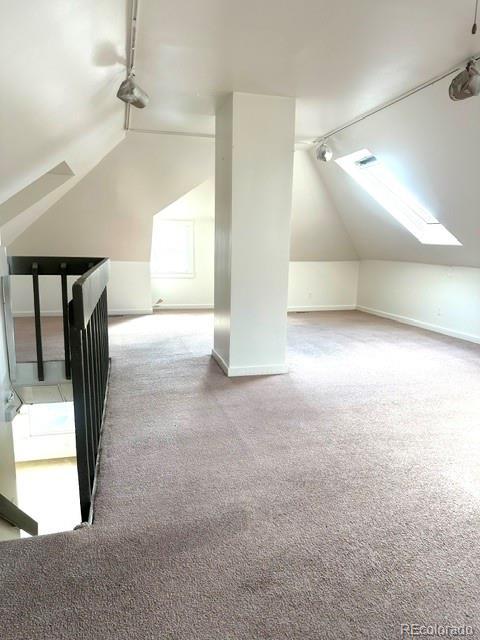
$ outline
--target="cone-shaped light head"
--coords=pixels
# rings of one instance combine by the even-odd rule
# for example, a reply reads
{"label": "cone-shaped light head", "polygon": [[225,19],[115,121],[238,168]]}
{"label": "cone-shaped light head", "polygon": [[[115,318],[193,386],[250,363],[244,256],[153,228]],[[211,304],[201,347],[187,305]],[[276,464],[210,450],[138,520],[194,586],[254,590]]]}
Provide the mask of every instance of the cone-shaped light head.
{"label": "cone-shaped light head", "polygon": [[473,62],[471,62],[467,65],[466,69],[456,76],[452,81],[449,88],[449,95],[452,100],[456,101],[480,95],[480,74]]}
{"label": "cone-shaped light head", "polygon": [[316,147],[315,153],[317,160],[325,162],[329,162],[333,157],[333,153],[329,146],[324,142],[323,142]]}
{"label": "cone-shaped light head", "polygon": [[121,100],[138,108],[143,108],[149,103],[149,96],[135,83],[133,75],[129,75],[129,77],[121,83],[116,96]]}

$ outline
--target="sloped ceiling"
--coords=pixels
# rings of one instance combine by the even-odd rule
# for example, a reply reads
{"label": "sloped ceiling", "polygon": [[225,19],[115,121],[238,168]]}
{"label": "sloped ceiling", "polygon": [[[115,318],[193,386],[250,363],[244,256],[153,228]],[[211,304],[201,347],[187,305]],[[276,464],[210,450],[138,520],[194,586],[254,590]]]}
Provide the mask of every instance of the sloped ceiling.
{"label": "sloped ceiling", "polygon": [[66,2],[62,0],[38,0],[31,2],[20,0],[5,7],[0,27],[3,61],[0,76],[2,95],[0,103],[0,148],[0,203],[4,202],[39,179],[60,163],[67,162],[74,175],[58,188],[43,196],[8,220],[0,221],[3,242],[10,242],[72,186],[124,137],[122,104],[115,98],[116,88],[125,74],[125,53],[127,14],[127,0],[83,0],[79,2]]}
{"label": "sloped ceiling", "polygon": [[234,91],[293,96],[297,97],[297,138],[315,137],[447,69],[480,50],[480,33],[475,38],[469,34],[473,18],[473,0],[260,0],[176,0],[172,2],[140,0],[136,69],[139,84],[152,95],[149,109],[137,110],[131,115],[134,128],[203,133],[214,133],[215,102],[219,96]]}
{"label": "sloped ceiling", "polygon": [[361,258],[410,261],[480,267],[480,98],[453,103],[448,96],[448,80],[444,80],[365,120],[337,135],[330,142],[337,158],[366,147],[383,161],[396,176],[438,220],[462,242],[463,247],[424,246],[378,204],[334,162],[318,164],[319,170]]}

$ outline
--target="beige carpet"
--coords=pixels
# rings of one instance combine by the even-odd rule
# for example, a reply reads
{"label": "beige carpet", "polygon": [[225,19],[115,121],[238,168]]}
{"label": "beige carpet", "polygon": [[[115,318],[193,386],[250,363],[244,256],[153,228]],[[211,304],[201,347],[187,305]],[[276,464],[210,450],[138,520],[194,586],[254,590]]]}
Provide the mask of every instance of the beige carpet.
{"label": "beige carpet", "polygon": [[480,347],[355,312],[333,312],[289,316],[290,371],[289,375],[228,380],[210,358],[212,322],[210,313],[164,313],[148,317],[115,319],[111,327],[112,379],[94,527],[90,529],[0,544],[0,639],[5,640],[124,640],[391,639],[399,637],[401,623],[471,625],[480,637]]}

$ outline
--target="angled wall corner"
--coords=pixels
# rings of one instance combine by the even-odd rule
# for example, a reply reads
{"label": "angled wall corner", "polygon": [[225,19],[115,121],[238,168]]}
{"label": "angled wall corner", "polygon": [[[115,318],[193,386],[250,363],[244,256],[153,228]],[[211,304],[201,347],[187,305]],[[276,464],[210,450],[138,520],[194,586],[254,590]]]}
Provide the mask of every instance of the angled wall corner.
{"label": "angled wall corner", "polygon": [[358,256],[355,246],[332,199],[324,182],[323,177],[317,166],[318,162],[314,158],[310,150],[303,150],[297,149],[294,155],[294,174],[292,200],[292,215],[290,249],[290,261],[327,261],[356,260]]}

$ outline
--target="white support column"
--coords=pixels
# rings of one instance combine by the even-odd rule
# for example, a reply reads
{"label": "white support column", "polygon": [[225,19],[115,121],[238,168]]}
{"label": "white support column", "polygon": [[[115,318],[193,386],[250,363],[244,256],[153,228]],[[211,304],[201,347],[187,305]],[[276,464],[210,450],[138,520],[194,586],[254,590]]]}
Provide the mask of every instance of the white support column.
{"label": "white support column", "polygon": [[291,98],[240,93],[229,95],[217,111],[216,121],[215,315],[214,357],[228,376],[286,373],[286,323],[294,141],[295,100]]}

